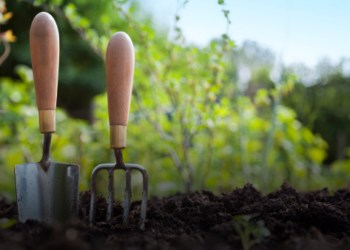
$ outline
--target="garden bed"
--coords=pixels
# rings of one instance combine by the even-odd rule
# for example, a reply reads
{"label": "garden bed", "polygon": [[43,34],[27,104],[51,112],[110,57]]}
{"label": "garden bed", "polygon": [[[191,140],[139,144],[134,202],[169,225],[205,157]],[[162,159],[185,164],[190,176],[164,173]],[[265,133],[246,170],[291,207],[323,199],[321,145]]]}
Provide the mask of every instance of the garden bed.
{"label": "garden bed", "polygon": [[[292,187],[285,184],[279,189],[264,197],[249,184],[242,189],[237,188],[230,193],[225,193],[217,196],[208,191],[195,192],[189,195],[177,194],[162,199],[153,197],[149,199],[146,226],[144,233],[137,228],[140,214],[140,201],[135,201],[131,203],[130,222],[128,227],[122,227],[123,207],[119,204],[115,204],[113,221],[109,223],[105,222],[107,207],[105,197],[99,196],[97,202],[98,207],[96,221],[96,226],[88,226],[88,221],[90,201],[90,192],[85,192],[80,196],[79,222],[52,227],[35,221],[28,221],[24,223],[17,223],[0,231],[0,249],[76,249],[182,249],[242,249],[241,238],[235,229],[233,217],[240,215],[259,214],[253,221],[263,220],[266,228],[270,231],[270,236],[264,238],[261,243],[253,245],[252,249],[350,249],[350,190],[339,190],[331,196],[326,188],[321,190],[307,193],[300,193]],[[0,204],[0,218],[5,218],[9,219],[18,217],[15,205],[11,205],[2,200]]]}

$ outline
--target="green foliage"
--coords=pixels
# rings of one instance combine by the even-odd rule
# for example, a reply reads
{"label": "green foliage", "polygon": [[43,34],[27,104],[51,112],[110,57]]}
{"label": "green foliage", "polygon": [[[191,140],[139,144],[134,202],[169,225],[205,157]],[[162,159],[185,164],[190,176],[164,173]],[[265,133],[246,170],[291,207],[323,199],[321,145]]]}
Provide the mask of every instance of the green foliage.
{"label": "green foliage", "polygon": [[0,229],[5,229],[10,227],[16,223],[17,221],[17,219],[11,219],[1,218],[0,221]]}
{"label": "green foliage", "polygon": [[228,10],[222,10],[226,19],[227,19],[228,23],[232,23],[231,22],[229,18],[229,15],[230,11]]}
{"label": "green foliage", "polygon": [[[31,23],[35,15],[41,11],[47,11],[51,13],[55,19],[59,30],[60,38],[60,62],[59,73],[58,106],[65,108],[68,112],[76,117],[89,119],[90,117],[88,113],[92,98],[98,94],[105,92],[105,75],[104,60],[93,50],[89,44],[82,39],[84,33],[75,31],[64,16],[63,12],[58,9],[55,1],[35,1],[36,6],[32,6],[28,1],[7,1],[6,7],[13,13],[13,17],[0,29],[5,30],[12,30],[17,37],[17,41],[11,44],[11,52],[8,58],[0,68],[0,76],[5,76],[18,79],[14,69],[19,64],[31,67],[31,61],[29,47],[29,32]],[[108,14],[101,1],[94,1],[94,5],[86,4],[87,13],[93,12],[92,10]],[[100,21],[102,14],[97,14],[94,18],[88,17],[89,22],[100,25]],[[3,46],[0,46],[0,53],[1,55]],[[54,8],[49,7],[54,4]],[[80,0],[76,2],[83,2]]]}
{"label": "green foliage", "polygon": [[[35,94],[32,71],[27,66],[17,66],[17,72],[21,80],[14,81],[10,78],[0,78],[0,105],[1,109],[0,130],[0,161],[2,174],[0,178],[0,190],[6,190],[14,195],[14,182],[13,169],[16,164],[39,161],[41,156],[42,148],[41,144],[42,138],[41,134],[39,133],[38,114],[35,102]],[[63,162],[78,162],[82,163],[80,158],[82,153],[81,150],[82,139],[89,130],[86,122],[70,119],[63,110],[57,109],[56,113],[57,131],[54,135],[52,141],[52,159]],[[81,184],[84,185],[84,180]]]}
{"label": "green foliage", "polygon": [[[151,20],[141,17],[138,6],[135,2],[124,5],[124,1],[105,0],[102,4],[84,0],[58,3],[43,0],[41,4],[55,4],[54,11],[61,11],[71,26],[99,57],[104,58],[109,38],[117,31],[124,31],[130,35],[134,43],[136,60],[133,93],[128,128],[127,147],[124,152],[125,161],[143,165],[149,173],[149,194],[162,195],[179,191],[190,191],[206,188],[216,191],[230,190],[235,186],[242,186],[249,180],[259,189],[265,183],[270,190],[279,187],[285,179],[299,188],[305,189],[317,187],[322,179],[321,163],[326,156],[327,144],[318,136],[313,134],[297,120],[295,111],[280,104],[281,98],[293,89],[294,77],[286,73],[277,84],[266,78],[267,87],[250,96],[244,94],[239,88],[232,65],[234,43],[226,33],[202,49],[187,45],[180,29],[175,26],[172,39],[168,39],[166,34],[156,29]],[[17,164],[38,161],[41,156],[41,138],[38,127],[38,117],[35,102],[34,87],[31,69],[20,65],[16,71],[20,81],[9,78],[0,78],[0,162],[1,166],[0,189],[14,194],[13,166]],[[81,166],[81,190],[89,190],[91,170],[100,163],[115,162],[109,146],[109,130],[106,92],[93,98],[93,120],[91,125],[84,121],[70,118],[63,109],[57,109],[57,130],[52,139],[52,157],[54,161],[75,163]],[[141,193],[141,177],[136,173],[133,177],[133,197],[138,198]],[[123,191],[123,173],[116,173],[116,193],[120,198]],[[99,190],[105,190],[106,175],[100,174],[99,179]],[[77,76],[77,72],[65,75],[68,81]],[[102,15],[96,15],[93,8],[107,11]],[[63,33],[61,37],[63,45],[69,38]],[[261,178],[267,172],[267,179]],[[84,63],[75,60],[75,64]],[[75,93],[78,99],[82,95]],[[263,75],[268,75],[268,69]]]}
{"label": "green foliage", "polygon": [[349,122],[350,106],[349,98],[348,97],[350,93],[350,78],[342,75],[341,73],[337,72],[319,78],[315,84],[307,87],[299,82],[298,83],[294,92],[285,99],[284,103],[295,110],[298,115],[298,119],[315,133],[320,134],[326,140],[330,147],[329,155],[325,163],[329,164],[334,161],[339,161],[347,158],[345,150],[348,143],[345,142],[343,146],[340,140],[343,138],[349,138],[350,132]]}
{"label": "green foliage", "polygon": [[332,165],[332,167],[329,172],[330,172],[328,178],[332,179],[332,187],[341,185],[344,186],[344,182],[347,188],[349,188],[350,178],[350,159],[349,161],[350,154],[350,150],[348,147],[346,151],[346,159],[344,160],[335,161]]}
{"label": "green foliage", "polygon": [[236,231],[240,237],[241,239],[242,246],[244,250],[249,250],[253,245],[261,242],[264,238],[269,236],[270,235],[270,231],[266,228],[263,221],[261,220],[256,221],[252,221],[253,219],[259,215],[260,214],[252,214],[250,215],[245,215],[235,216],[233,221],[233,225]]}

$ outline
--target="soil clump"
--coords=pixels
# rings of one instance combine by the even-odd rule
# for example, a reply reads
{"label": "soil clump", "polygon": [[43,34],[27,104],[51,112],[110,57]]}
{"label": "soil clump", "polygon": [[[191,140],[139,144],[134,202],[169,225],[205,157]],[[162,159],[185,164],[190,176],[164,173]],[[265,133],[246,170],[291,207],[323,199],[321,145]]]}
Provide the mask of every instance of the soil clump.
{"label": "soil clump", "polygon": [[234,216],[257,214],[252,220],[255,224],[264,221],[266,227],[270,232],[270,236],[264,238],[260,243],[253,245],[251,249],[286,249],[290,250],[297,249],[332,249],[337,250],[350,249],[350,190],[338,190],[332,196],[326,188],[314,192],[302,193],[284,183],[280,189],[263,197],[252,185],[248,184],[241,188],[236,188],[232,192],[215,195],[211,192],[205,190],[192,193],[188,195],[179,193],[165,198],[151,197],[148,202],[147,218],[145,231],[140,231],[138,227],[141,201],[133,201],[131,206],[129,226],[123,226],[123,207],[118,203],[114,203],[114,216],[112,222],[106,222],[107,204],[106,200],[101,194],[97,199],[96,225],[89,226],[88,221],[90,206],[90,192],[86,191],[80,195],[79,206],[79,219],[74,223],[51,226],[35,221],[28,221],[24,223],[17,222],[10,226],[6,226],[6,220],[17,219],[17,211],[16,204],[9,204],[5,199],[0,200],[0,225],[7,228],[0,229],[0,249],[27,249],[53,250],[58,249],[72,249],[76,250],[85,249],[126,249],[133,250],[144,249],[149,250],[198,249],[242,249],[241,239],[234,226],[237,221]]}

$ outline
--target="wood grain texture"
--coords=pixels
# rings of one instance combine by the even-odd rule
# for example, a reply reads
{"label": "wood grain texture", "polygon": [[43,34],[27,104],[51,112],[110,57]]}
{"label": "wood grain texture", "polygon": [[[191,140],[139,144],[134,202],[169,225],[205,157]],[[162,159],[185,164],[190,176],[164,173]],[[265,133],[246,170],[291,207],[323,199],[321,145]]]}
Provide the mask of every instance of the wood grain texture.
{"label": "wood grain texture", "polygon": [[35,85],[37,105],[39,110],[56,110],[58,76],[59,58],[59,35],[57,26],[55,21],[51,15],[45,12],[41,12],[35,16],[30,29],[30,48],[32,65]]}
{"label": "wood grain texture", "polygon": [[133,43],[128,35],[123,32],[116,32],[111,38],[108,45],[106,55],[106,75],[107,85],[108,105],[110,125],[127,125],[129,113],[132,91],[134,68],[135,59]]}

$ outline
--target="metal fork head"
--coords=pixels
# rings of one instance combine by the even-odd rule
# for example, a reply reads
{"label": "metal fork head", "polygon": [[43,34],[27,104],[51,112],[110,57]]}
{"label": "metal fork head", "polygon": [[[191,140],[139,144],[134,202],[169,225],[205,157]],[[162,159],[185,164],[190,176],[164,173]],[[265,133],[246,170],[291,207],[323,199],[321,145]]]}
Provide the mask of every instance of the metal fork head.
{"label": "metal fork head", "polygon": [[90,214],[89,219],[91,225],[95,223],[96,209],[96,197],[97,189],[96,184],[97,173],[101,170],[108,170],[108,209],[106,221],[111,221],[113,217],[114,188],[114,175],[113,177],[114,170],[121,169],[126,172],[125,176],[126,180],[125,185],[125,198],[124,215],[123,224],[126,225],[128,224],[129,212],[130,208],[131,190],[131,170],[137,170],[141,172],[143,180],[143,186],[142,199],[141,210],[140,223],[139,225],[141,230],[145,230],[145,224],[147,207],[148,187],[148,175],[146,170],[142,166],[135,164],[124,164],[122,159],[121,150],[118,153],[116,149],[116,164],[101,164],[94,168],[92,172],[91,181],[91,193]]}

